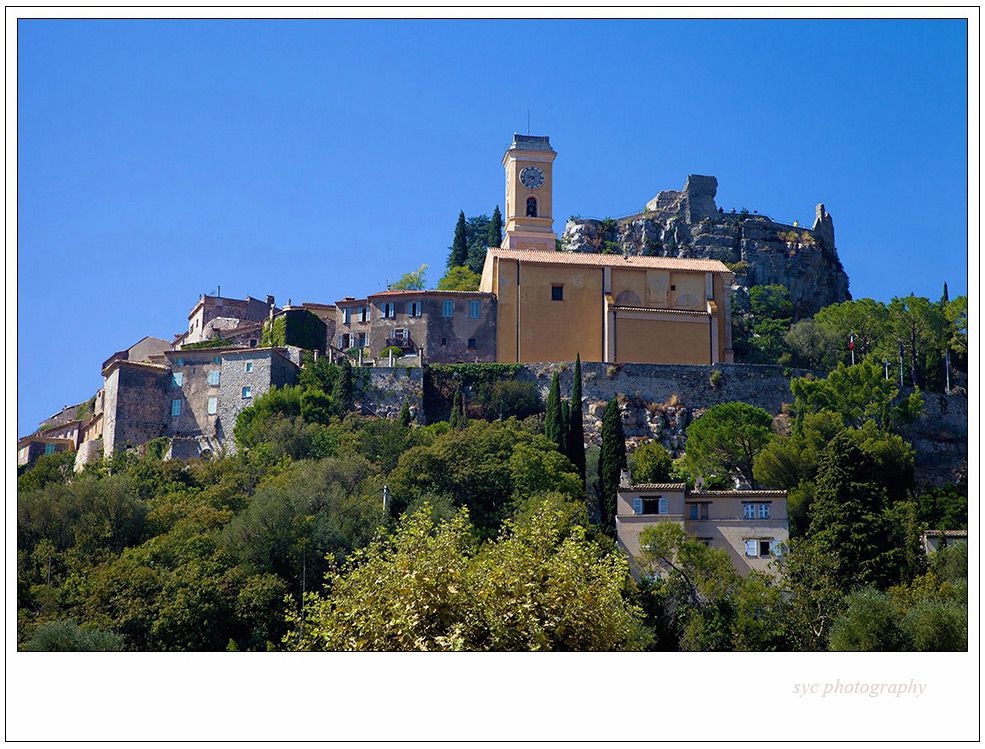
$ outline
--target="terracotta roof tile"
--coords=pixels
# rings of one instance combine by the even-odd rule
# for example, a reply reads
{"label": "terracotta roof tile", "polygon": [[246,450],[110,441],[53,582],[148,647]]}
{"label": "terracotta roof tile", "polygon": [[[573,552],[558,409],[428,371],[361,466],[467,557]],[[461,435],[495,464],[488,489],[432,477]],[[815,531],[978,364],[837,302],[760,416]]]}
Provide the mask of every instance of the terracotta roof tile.
{"label": "terracotta roof tile", "polygon": [[724,273],[732,273],[721,261],[705,259],[655,257],[643,256],[628,256],[594,253],[557,252],[534,250],[518,250],[498,248],[489,248],[487,255],[503,259],[520,260],[532,263],[559,265],[578,265],[602,267],[629,267]]}
{"label": "terracotta roof tile", "polygon": [[434,295],[438,296],[451,295],[463,296],[492,297],[495,295],[491,292],[451,290],[399,290],[395,291],[383,291],[368,295],[367,299],[371,299],[384,296],[389,297],[407,295]]}
{"label": "terracotta roof tile", "polygon": [[628,487],[620,486],[619,489],[629,491],[682,491],[686,488],[686,483],[651,483],[649,484],[634,484]]}

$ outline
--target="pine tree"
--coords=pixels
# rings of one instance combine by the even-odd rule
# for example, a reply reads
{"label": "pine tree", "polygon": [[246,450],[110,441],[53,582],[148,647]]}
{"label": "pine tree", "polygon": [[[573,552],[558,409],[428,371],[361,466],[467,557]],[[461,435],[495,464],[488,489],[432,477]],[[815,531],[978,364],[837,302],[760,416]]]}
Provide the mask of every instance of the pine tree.
{"label": "pine tree", "polygon": [[351,365],[347,357],[343,357],[341,363],[340,372],[334,384],[331,396],[332,401],[335,405],[336,412],[339,416],[343,416],[352,410],[354,406],[353,383],[353,375]]}
{"label": "pine tree", "polygon": [[461,211],[455,229],[454,237],[447,264],[447,268],[466,265],[468,261],[468,249],[466,223],[464,211]]}
{"label": "pine tree", "polygon": [[560,445],[561,431],[562,427],[561,418],[561,401],[560,394],[559,373],[555,372],[553,376],[546,405],[544,433],[555,445]]}
{"label": "pine tree", "polygon": [[599,463],[599,478],[600,516],[603,530],[611,536],[615,537],[616,494],[619,484],[621,470],[626,467],[625,439],[620,410],[617,402],[614,397],[607,403],[602,420],[601,449]]}
{"label": "pine tree", "polygon": [[586,462],[584,440],[581,369],[580,352],[576,357],[571,403],[571,413],[568,434],[568,457],[578,469],[583,483],[585,482]]}
{"label": "pine tree", "polygon": [[501,246],[502,240],[502,218],[499,206],[497,204],[494,209],[489,227],[489,231],[486,242],[487,246],[497,248]]}

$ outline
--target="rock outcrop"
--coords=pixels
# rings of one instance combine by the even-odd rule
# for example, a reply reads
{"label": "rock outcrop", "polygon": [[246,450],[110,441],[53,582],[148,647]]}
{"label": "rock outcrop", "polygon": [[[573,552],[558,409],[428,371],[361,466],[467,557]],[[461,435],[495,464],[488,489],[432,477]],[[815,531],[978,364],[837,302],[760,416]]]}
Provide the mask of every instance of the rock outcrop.
{"label": "rock outcrop", "polygon": [[780,284],[788,289],[796,320],[811,316],[822,307],[850,299],[848,279],[835,250],[833,220],[821,203],[817,206],[814,226],[810,229],[776,222],[764,215],[721,211],[716,205],[717,179],[712,176],[690,175],[682,191],[664,190],[648,202],[645,212],[618,219],[571,219],[566,226],[560,242],[566,251],[627,253],[631,255],[719,259],[735,271],[737,292],[743,294],[753,285]]}

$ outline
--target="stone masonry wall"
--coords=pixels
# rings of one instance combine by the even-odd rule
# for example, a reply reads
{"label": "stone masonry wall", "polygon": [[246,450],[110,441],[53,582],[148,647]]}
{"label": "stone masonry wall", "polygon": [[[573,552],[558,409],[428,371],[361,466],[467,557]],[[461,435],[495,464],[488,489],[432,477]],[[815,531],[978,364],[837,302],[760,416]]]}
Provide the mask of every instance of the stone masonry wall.
{"label": "stone masonry wall", "polygon": [[404,403],[409,404],[415,419],[420,420],[423,415],[423,367],[402,367],[396,366],[392,368],[386,367],[378,367],[354,369],[355,403],[367,412],[385,418],[396,419]]}

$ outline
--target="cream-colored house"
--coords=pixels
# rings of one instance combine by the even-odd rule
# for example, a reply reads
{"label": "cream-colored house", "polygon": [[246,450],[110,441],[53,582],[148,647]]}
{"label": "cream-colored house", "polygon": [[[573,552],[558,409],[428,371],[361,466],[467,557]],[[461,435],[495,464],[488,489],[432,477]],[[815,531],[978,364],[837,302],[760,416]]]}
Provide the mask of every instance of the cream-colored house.
{"label": "cream-colored house", "polygon": [[629,556],[632,573],[638,578],[642,571],[640,560],[640,533],[655,523],[671,522],[680,524],[687,534],[714,548],[725,549],[736,570],[742,574],[755,570],[771,573],[770,563],[788,539],[787,492],[775,490],[725,490],[691,491],[683,483],[631,484],[627,472],[617,492],[616,525],[617,541]]}

